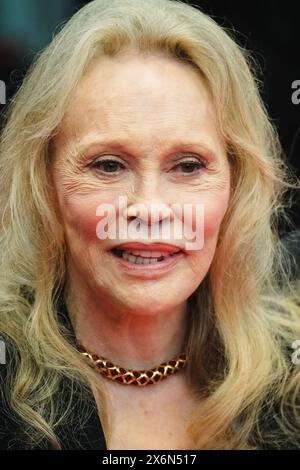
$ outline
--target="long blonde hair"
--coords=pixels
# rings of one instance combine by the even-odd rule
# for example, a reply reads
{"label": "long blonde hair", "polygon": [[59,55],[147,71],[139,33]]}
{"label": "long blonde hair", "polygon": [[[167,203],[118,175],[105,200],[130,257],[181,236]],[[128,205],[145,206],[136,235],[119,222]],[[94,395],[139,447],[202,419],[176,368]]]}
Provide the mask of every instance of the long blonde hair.
{"label": "long blonde hair", "polygon": [[[204,280],[188,301],[190,327],[187,343],[191,358],[187,371],[188,382],[200,401],[188,429],[197,449],[255,449],[270,445],[278,448],[294,441],[300,422],[298,399],[299,393],[300,367],[292,363],[290,344],[300,337],[299,284],[290,282],[290,267],[284,247],[278,235],[278,221],[283,220],[292,226],[285,209],[291,205],[291,191],[299,186],[282,152],[276,131],[269,119],[259,93],[259,80],[255,77],[254,64],[249,55],[230,35],[211,18],[192,6],[179,1],[161,0],[94,0],[78,11],[37,58],[11,103],[1,138],[0,161],[1,214],[2,222],[0,238],[1,261],[0,278],[0,335],[15,348],[15,359],[10,364],[11,388],[9,392],[10,405],[22,424],[29,448],[47,439],[56,450],[61,448],[55,432],[59,423],[68,422],[72,399],[65,409],[56,396],[63,376],[89,390],[96,376],[70,343],[57,315],[56,300],[66,279],[64,234],[54,209],[53,187],[48,176],[51,163],[50,143],[58,128],[77,85],[93,62],[105,55],[113,56],[131,47],[143,53],[160,51],[195,67],[204,77],[217,113],[219,126],[226,143],[231,166],[232,183],[229,207],[222,224],[214,259]],[[275,421],[266,427],[266,417],[273,414]],[[105,411],[105,396],[98,384]],[[103,423],[109,424],[103,411]]]}

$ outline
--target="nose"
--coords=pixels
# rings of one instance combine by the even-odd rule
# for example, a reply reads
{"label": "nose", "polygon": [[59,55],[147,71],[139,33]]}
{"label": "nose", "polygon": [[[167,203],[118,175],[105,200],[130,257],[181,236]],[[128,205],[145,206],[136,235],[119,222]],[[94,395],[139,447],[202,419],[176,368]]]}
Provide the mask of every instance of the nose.
{"label": "nose", "polygon": [[124,214],[128,221],[137,218],[143,220],[146,224],[150,225],[153,223],[157,223],[161,222],[166,219],[171,222],[175,218],[172,210],[167,204],[160,202],[156,201],[152,201],[151,203],[136,202],[128,205],[125,209],[125,214]]}
{"label": "nose", "polygon": [[136,218],[140,219],[149,225],[154,223],[158,223],[168,219],[170,222],[174,220],[174,216],[173,211],[169,204],[165,203],[162,199],[162,197],[158,197],[161,190],[161,186],[159,180],[152,174],[147,178],[141,178],[138,186],[132,196],[132,200],[129,199],[127,207],[125,207],[124,216],[129,221]]}

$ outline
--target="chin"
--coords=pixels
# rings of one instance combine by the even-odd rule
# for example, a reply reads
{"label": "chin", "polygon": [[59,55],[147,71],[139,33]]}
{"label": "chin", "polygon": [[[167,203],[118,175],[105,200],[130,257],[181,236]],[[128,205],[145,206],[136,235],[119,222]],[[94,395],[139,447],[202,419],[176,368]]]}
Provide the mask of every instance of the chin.
{"label": "chin", "polygon": [[138,298],[134,299],[131,299],[131,302],[125,306],[130,310],[134,311],[136,315],[141,315],[154,316],[165,312],[174,309],[177,304],[167,303],[162,301],[156,300],[156,303],[150,300],[145,302],[145,298]]}

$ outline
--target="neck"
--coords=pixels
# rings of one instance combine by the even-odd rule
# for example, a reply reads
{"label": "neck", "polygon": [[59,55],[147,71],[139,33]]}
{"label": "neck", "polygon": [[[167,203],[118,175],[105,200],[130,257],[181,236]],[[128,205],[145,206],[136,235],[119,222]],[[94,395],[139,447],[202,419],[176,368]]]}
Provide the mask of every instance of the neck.
{"label": "neck", "polygon": [[103,295],[77,278],[71,276],[68,283],[65,301],[77,340],[93,353],[127,369],[139,370],[152,368],[172,359],[185,351],[186,327],[186,304],[155,312],[151,311],[151,305],[137,309],[118,304],[106,294]]}

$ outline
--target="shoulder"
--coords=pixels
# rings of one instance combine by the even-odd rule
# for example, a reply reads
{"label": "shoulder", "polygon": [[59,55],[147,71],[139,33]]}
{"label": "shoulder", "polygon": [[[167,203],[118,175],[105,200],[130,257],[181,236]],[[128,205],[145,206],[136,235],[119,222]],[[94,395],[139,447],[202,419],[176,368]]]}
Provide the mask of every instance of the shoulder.
{"label": "shoulder", "polygon": [[[96,404],[93,398],[92,392],[79,383],[71,381],[66,376],[62,375],[61,380],[53,398],[55,405],[55,412],[60,418],[67,407],[69,411],[66,419],[62,422],[56,425],[54,430],[57,441],[63,450],[88,449],[106,449],[105,437],[99,417]],[[16,357],[16,350],[8,345],[5,364],[0,364],[0,450],[48,450],[53,449],[53,443],[45,436],[40,439],[38,443],[32,443],[28,437],[32,432],[31,424],[22,420],[19,416],[13,409],[11,405],[11,391],[15,379],[15,375],[18,365],[14,358]],[[49,415],[49,408],[45,409],[42,417]],[[29,407],[31,403],[27,403]]]}

